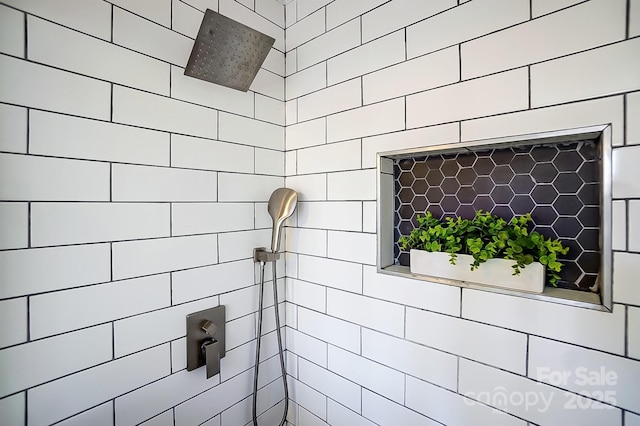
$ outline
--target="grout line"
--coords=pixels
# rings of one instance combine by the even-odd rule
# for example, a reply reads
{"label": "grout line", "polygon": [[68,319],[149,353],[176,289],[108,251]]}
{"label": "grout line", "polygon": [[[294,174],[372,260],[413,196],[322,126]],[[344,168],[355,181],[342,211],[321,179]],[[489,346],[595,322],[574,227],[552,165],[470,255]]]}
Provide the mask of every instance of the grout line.
{"label": "grout line", "polygon": [[625,39],[629,39],[630,33],[630,24],[631,16],[630,18],[631,10],[631,0],[627,0],[626,3],[626,12],[625,33]]}
{"label": "grout line", "polygon": [[530,345],[530,336],[528,333],[526,336],[526,343],[525,362],[525,369],[524,376],[528,377],[529,375],[529,365]]}
{"label": "grout line", "polygon": [[112,343],[111,347],[112,351],[112,360],[115,360],[115,321],[113,321],[111,322],[112,340],[111,344]]}
{"label": "grout line", "polygon": [[27,333],[27,337],[26,341],[29,342],[31,341],[31,324],[30,322],[31,318],[31,314],[30,310],[31,306],[31,296],[27,296],[26,298],[27,306],[27,330],[26,328]]}
{"label": "grout line", "polygon": [[531,110],[532,106],[532,99],[531,80],[531,65],[527,65],[527,73],[528,93],[528,106],[527,110]]}
{"label": "grout line", "polygon": [[624,356],[628,358],[630,357],[629,350],[629,307],[628,305],[624,305],[625,311],[624,332]]}
{"label": "grout line", "polygon": [[115,6],[116,5],[112,4],[110,9],[110,23],[111,21],[110,30],[110,42],[113,43],[114,23],[114,10]]}
{"label": "grout line", "polygon": [[628,137],[628,122],[627,117],[629,116],[628,113],[628,93],[625,93],[622,98],[623,98],[623,108],[622,115],[623,121],[622,119],[623,125],[623,146],[625,146],[629,144]]}
{"label": "grout line", "polygon": [[24,60],[28,59],[28,15],[26,12],[24,15]]}

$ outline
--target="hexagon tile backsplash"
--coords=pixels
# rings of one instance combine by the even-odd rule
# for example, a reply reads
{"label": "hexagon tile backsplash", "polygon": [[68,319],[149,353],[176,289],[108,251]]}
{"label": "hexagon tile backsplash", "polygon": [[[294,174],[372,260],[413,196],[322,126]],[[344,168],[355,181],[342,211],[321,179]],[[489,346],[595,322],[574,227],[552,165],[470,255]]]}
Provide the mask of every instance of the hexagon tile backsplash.
{"label": "hexagon tile backsplash", "polygon": [[[434,155],[397,160],[395,164],[395,241],[402,235],[406,235],[417,225],[416,216],[430,210],[436,217],[457,216],[472,218],[480,208],[507,219],[530,212],[532,216],[535,230],[548,237],[559,238],[571,250],[562,260],[565,264],[561,276],[560,287],[587,290],[595,283],[600,263],[599,151],[595,141],[579,141],[562,144],[515,147],[456,154]],[[396,264],[409,265],[409,253],[401,252],[397,244],[395,248]]]}

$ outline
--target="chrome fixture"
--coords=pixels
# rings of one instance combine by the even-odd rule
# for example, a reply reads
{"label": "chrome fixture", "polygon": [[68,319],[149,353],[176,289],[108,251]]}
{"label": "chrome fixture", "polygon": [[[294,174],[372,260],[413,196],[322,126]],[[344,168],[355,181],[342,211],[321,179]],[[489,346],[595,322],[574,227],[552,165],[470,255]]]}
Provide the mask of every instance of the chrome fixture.
{"label": "chrome fixture", "polygon": [[252,412],[253,425],[257,426],[257,392],[259,372],[259,357],[262,333],[263,309],[263,300],[266,262],[272,262],[273,289],[276,329],[282,378],[284,390],[285,406],[280,426],[285,425],[288,408],[288,392],[280,326],[277,290],[277,283],[276,262],[280,257],[279,251],[281,233],[285,220],[293,214],[297,204],[297,192],[287,188],[278,188],[272,194],[269,200],[268,210],[273,222],[271,253],[262,247],[254,249],[254,262],[260,263],[260,279],[259,298],[257,338],[254,373]]}
{"label": "chrome fixture", "polygon": [[206,372],[207,378],[211,378],[220,372],[220,358],[225,357],[225,306],[220,306],[197,312],[190,314],[186,317],[186,326],[187,334],[186,338],[187,354],[187,371],[191,371],[201,366],[206,365]]}

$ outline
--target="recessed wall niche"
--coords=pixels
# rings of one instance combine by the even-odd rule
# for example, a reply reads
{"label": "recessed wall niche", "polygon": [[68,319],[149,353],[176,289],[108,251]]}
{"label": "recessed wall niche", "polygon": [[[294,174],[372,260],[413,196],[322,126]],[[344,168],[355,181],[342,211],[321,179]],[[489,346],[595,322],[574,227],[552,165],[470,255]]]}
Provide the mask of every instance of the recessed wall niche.
{"label": "recessed wall niche", "polygon": [[[455,144],[433,145],[426,140],[427,148],[379,153],[378,162],[378,272],[397,275],[410,275],[414,278],[504,293],[601,310],[611,310],[611,126],[593,127]],[[417,224],[416,216],[429,210],[436,218],[460,216],[471,219],[477,210],[488,211],[508,220],[515,215],[532,213],[533,229],[548,237],[560,239],[571,251],[561,259],[564,265],[558,287],[546,286],[543,294],[535,295],[476,285],[471,283],[410,274],[408,253],[401,251],[397,243],[400,236],[409,234]]]}

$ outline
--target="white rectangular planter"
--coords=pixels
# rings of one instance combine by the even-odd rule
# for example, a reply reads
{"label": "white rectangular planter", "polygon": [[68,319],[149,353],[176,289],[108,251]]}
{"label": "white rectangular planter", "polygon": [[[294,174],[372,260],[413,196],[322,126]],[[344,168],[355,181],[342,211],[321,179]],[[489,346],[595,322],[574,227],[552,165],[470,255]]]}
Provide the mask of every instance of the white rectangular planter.
{"label": "white rectangular planter", "polygon": [[434,277],[442,278],[526,292],[539,293],[543,292],[545,281],[545,267],[541,263],[535,262],[521,269],[520,275],[514,277],[512,265],[516,263],[512,260],[500,259],[491,259],[481,264],[476,270],[471,271],[470,266],[474,258],[470,255],[458,254],[455,265],[450,264],[450,253],[438,252],[429,252],[411,249],[410,254],[410,269],[412,273]]}

